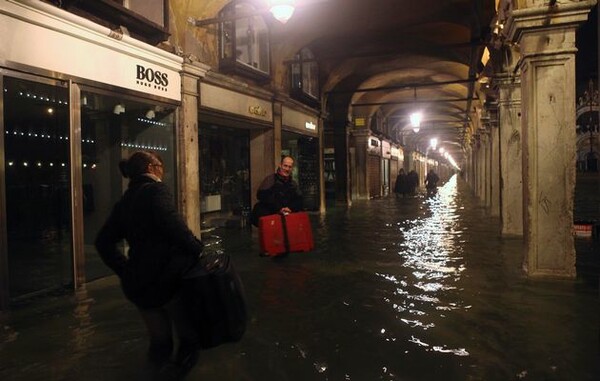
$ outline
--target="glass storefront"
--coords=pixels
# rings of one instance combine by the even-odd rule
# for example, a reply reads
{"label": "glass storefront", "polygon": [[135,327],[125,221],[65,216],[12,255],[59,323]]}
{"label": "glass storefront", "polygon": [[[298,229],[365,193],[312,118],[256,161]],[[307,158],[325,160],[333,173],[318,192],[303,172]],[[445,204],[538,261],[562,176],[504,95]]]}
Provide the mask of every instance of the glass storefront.
{"label": "glass storefront", "polygon": [[200,150],[199,158],[200,162],[201,210],[202,222],[204,227],[239,227],[243,225],[243,216],[250,208],[250,148],[249,130],[232,128],[210,124],[201,124],[199,144]]}
{"label": "glass storefront", "polygon": [[320,200],[319,193],[319,144],[317,138],[303,135],[287,131],[282,131],[282,155],[291,155],[295,160],[295,164],[293,172],[293,177],[298,183],[301,193],[302,191],[304,208],[311,211],[319,210],[319,204]]}
{"label": "glass storefront", "polygon": [[120,198],[129,181],[121,176],[118,165],[121,160],[127,158],[134,152],[140,150],[154,151],[164,159],[165,176],[163,180],[175,194],[175,144],[174,137],[175,107],[148,103],[138,100],[124,99],[118,95],[100,94],[84,90],[81,94],[81,134],[84,234],[84,241],[86,264],[86,277],[88,281],[110,274],[110,270],[103,265],[94,247],[94,240],[99,229],[106,219],[116,201]]}
{"label": "glass storefront", "polygon": [[[70,91],[68,83],[25,74],[14,73],[2,75],[3,91],[0,96],[3,112],[1,127],[4,164],[2,181],[5,213],[2,217],[7,229],[2,231],[2,249],[0,253],[6,260],[7,266],[3,275],[8,287],[0,291],[13,300],[39,293],[74,286],[75,258],[85,258],[85,280],[89,281],[112,273],[102,262],[93,246],[97,232],[129,183],[120,174],[118,164],[137,150],[155,151],[163,157],[165,164],[165,181],[176,196],[175,117],[176,106],[85,87],[81,92],[80,105],[70,104]],[[72,188],[79,185],[79,170],[81,168],[83,221],[74,221],[80,209],[72,210]],[[71,109],[80,106],[81,130],[81,142],[74,142],[72,134],[80,125],[70,126]],[[73,244],[82,238],[84,242],[82,256]],[[74,148],[78,143],[81,150],[81,159]],[[83,238],[75,227],[83,226]],[[73,85],[73,93],[79,94],[78,85]],[[76,112],[73,120],[76,124],[79,120]]]}
{"label": "glass storefront", "polygon": [[65,83],[48,84],[5,76],[3,93],[4,123],[4,146],[6,198],[7,254],[8,259],[9,293],[12,298],[34,293],[38,291],[63,287],[73,283],[71,229],[69,140],[69,90]]}

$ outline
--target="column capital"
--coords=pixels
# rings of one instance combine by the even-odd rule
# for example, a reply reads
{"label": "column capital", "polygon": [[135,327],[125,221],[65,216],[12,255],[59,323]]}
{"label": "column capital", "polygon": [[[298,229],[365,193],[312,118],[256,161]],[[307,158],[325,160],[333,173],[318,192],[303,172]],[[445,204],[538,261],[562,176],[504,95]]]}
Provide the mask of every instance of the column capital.
{"label": "column capital", "polygon": [[205,77],[207,73],[211,68],[210,66],[202,63],[198,61],[192,62],[183,62],[182,67],[181,76],[190,76],[195,77],[199,79]]}
{"label": "column capital", "polygon": [[[504,28],[508,40],[514,43],[520,43],[525,33],[530,32],[535,32],[555,28],[575,28],[580,24],[586,21],[590,10],[596,5],[597,0],[593,0],[573,1],[549,6],[546,1],[538,0],[523,0],[518,3],[519,9],[511,9],[506,12],[506,20]],[[538,46],[537,51],[542,47]]]}
{"label": "column capital", "polygon": [[516,74],[512,72],[501,72],[495,74],[493,78],[493,84],[499,88],[508,88],[520,86],[521,82],[520,75]]}

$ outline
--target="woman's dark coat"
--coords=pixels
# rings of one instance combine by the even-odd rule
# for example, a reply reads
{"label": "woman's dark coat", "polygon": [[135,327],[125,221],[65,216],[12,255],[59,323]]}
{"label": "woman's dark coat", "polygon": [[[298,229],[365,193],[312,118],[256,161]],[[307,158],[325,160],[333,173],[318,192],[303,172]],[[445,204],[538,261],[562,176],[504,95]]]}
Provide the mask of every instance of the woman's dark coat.
{"label": "woman's dark coat", "polygon": [[[120,277],[123,290],[128,299],[141,308],[152,308],[161,306],[170,300],[177,290],[179,281],[183,272],[195,264],[203,248],[202,244],[189,229],[175,208],[173,198],[167,186],[147,176],[142,175],[131,180],[128,189],[114,207],[110,216],[99,232],[95,243],[102,260]],[[121,250],[123,238],[129,246],[128,257]]]}

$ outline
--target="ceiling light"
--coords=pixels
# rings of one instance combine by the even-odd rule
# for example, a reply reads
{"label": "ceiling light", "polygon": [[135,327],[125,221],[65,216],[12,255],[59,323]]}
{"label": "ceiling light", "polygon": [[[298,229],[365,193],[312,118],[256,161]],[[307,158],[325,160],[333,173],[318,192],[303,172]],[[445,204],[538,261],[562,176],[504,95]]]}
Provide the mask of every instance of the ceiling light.
{"label": "ceiling light", "polygon": [[430,141],[430,145],[433,150],[435,150],[437,146],[438,141],[437,138],[431,138]]}
{"label": "ceiling light", "polygon": [[270,5],[269,10],[275,19],[284,24],[291,18],[295,10],[294,4],[294,0],[270,0]]}
{"label": "ceiling light", "polygon": [[415,112],[410,115],[410,117],[411,127],[415,133],[419,132],[420,128],[421,118],[422,120],[422,114],[419,112]]}

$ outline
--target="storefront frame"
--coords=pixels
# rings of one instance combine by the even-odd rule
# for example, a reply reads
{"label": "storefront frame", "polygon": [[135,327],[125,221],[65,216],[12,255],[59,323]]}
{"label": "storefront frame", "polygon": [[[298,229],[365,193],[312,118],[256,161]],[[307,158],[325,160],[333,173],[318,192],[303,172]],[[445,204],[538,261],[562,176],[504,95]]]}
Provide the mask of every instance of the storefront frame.
{"label": "storefront frame", "polygon": [[[86,260],[84,245],[84,227],[83,198],[81,133],[82,129],[81,112],[81,93],[84,91],[103,95],[116,96],[120,98],[146,103],[166,105],[175,109],[174,135],[175,150],[178,151],[178,117],[180,102],[134,91],[123,89],[113,86],[77,78],[65,79],[69,76],[49,72],[39,69],[22,72],[23,65],[12,65],[22,70],[16,70],[10,67],[0,67],[0,84],[4,89],[4,79],[7,77],[67,88],[69,95],[69,152],[71,243],[72,290],[78,289],[87,281],[85,268]],[[7,241],[8,239],[6,214],[6,174],[4,170],[0,175],[0,235],[0,311],[9,309],[10,304],[21,297],[15,299],[9,293],[10,284]],[[4,108],[3,91],[0,95],[0,146],[4,147],[5,141]],[[178,154],[173,152],[175,177],[174,182],[178,185],[179,173]],[[4,149],[0,154],[0,168],[4,169],[6,163]],[[33,294],[50,292],[51,289],[42,289]],[[177,189],[173,189],[176,201],[179,199]],[[32,296],[32,294],[22,296],[26,298]]]}
{"label": "storefront frame", "polygon": [[[86,280],[84,268],[83,229],[81,126],[81,92],[84,88],[94,92],[104,91],[120,97],[128,96],[143,102],[169,104],[174,110],[174,164],[176,169],[175,182],[179,182],[179,151],[181,143],[179,137],[179,110],[181,106],[181,77],[183,58],[127,36],[116,38],[110,29],[44,2],[9,0],[0,4],[0,30],[8,42],[0,47],[0,81],[4,87],[3,76],[20,77],[38,82],[59,81],[67,84],[69,95],[69,154],[71,221],[73,288],[77,290]],[[9,292],[7,239],[5,171],[0,176],[0,230],[0,311],[8,309],[12,301]],[[6,164],[3,152],[0,156],[0,167],[3,171]],[[1,145],[6,144],[4,134],[5,126],[2,127]],[[0,106],[1,117],[4,124],[4,102]]]}

